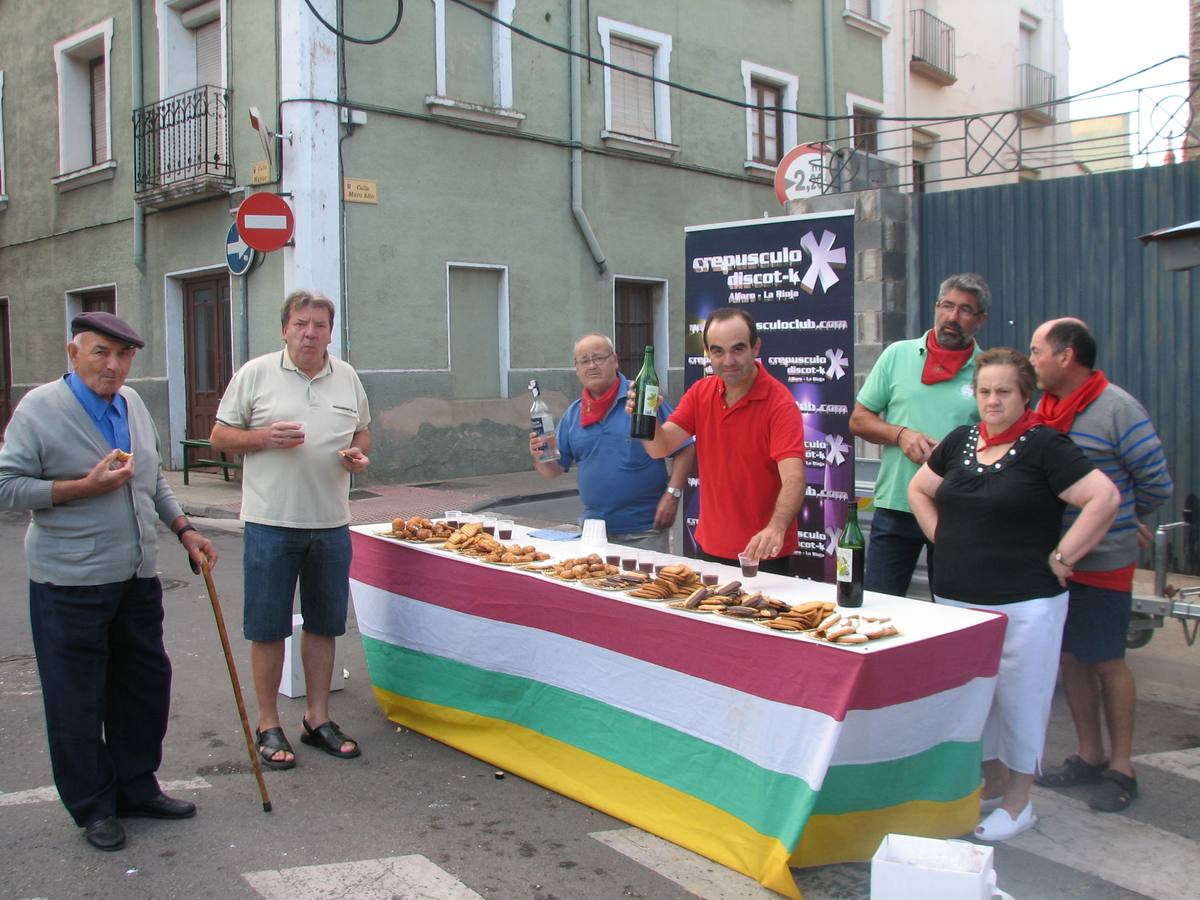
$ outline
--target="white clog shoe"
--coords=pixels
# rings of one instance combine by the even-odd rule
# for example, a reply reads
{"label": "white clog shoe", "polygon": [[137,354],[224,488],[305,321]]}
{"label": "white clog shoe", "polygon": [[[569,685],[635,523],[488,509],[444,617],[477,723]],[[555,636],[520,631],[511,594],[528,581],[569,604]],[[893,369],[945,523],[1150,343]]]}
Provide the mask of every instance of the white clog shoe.
{"label": "white clog shoe", "polygon": [[974,835],[977,839],[984,841],[1004,841],[1012,838],[1031,828],[1037,821],[1037,817],[1032,813],[1032,802],[1028,802],[1014,821],[1006,809],[996,808],[983,819],[976,828]]}

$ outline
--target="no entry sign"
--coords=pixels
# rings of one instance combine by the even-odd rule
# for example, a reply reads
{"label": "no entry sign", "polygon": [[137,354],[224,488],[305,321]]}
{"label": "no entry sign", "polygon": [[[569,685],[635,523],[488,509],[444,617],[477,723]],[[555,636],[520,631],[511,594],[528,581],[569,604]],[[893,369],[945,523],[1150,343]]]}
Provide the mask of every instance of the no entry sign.
{"label": "no entry sign", "polygon": [[239,207],[236,219],[236,227],[246,245],[262,252],[270,252],[280,249],[292,239],[294,228],[294,218],[291,208],[283,198],[273,193],[261,192],[247,197]]}

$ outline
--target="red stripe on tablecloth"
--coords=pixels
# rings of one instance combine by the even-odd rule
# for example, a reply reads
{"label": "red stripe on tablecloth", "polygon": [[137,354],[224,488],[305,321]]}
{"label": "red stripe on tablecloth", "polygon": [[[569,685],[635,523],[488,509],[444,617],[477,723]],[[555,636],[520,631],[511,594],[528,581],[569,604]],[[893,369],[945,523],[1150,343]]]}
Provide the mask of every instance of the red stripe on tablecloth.
{"label": "red stripe on tablecloth", "polygon": [[883,708],[957,687],[977,677],[992,677],[997,672],[1004,627],[1001,617],[921,642],[861,655],[749,629],[716,627],[706,618],[664,614],[661,610],[579,590],[538,576],[479,565],[452,556],[431,553],[353,532],[352,578],[383,590],[464,613],[559,634],[757,696],[822,712],[840,720],[848,710]]}

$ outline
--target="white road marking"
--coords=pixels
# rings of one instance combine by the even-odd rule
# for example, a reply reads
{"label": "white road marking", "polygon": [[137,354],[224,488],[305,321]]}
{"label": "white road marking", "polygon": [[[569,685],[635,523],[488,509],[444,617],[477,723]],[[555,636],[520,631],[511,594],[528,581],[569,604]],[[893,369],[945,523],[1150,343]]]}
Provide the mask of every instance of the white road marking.
{"label": "white road marking", "polygon": [[420,900],[434,897],[444,900],[482,900],[481,896],[464,885],[424,856],[413,855],[244,873],[241,877],[261,896],[270,900],[317,900],[321,898],[353,897],[359,900]]}
{"label": "white road marking", "polygon": [[[1034,809],[1040,820],[1033,829],[1009,841],[1008,845],[1037,855],[1157,900],[1194,900],[1196,893],[1194,874],[1200,867],[1200,844],[1181,836],[1121,815],[1092,811],[1086,804],[1035,786],[1032,795]],[[1004,871],[998,870],[1000,884],[1004,882]]]}
{"label": "white road marking", "polygon": [[252,229],[285,230],[287,227],[287,217],[280,215],[245,215],[244,222],[246,228]]}
{"label": "white road marking", "polygon": [[611,831],[591,833],[591,837],[679,885],[688,892],[708,900],[761,900],[766,897],[778,900],[779,895],[765,888],[752,879],[699,855],[636,828],[627,828]]}
{"label": "white road marking", "polygon": [[[0,793],[0,807],[21,805],[44,802],[58,802],[59,796],[56,787],[51,786],[7,793]],[[186,780],[166,781],[159,782],[163,793],[173,794],[178,792],[210,788],[211,784],[201,777]]]}
{"label": "white road marking", "polygon": [[1144,754],[1132,757],[1135,763],[1141,765],[1147,765],[1196,781],[1200,781],[1200,747],[1181,750]]}

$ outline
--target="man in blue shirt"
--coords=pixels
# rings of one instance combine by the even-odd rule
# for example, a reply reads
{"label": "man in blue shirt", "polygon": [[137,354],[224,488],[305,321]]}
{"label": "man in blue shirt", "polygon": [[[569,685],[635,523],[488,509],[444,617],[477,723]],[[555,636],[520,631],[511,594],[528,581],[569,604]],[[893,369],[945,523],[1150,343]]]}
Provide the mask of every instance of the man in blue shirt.
{"label": "man in blue shirt", "polygon": [[[530,451],[538,471],[546,478],[554,478],[569,470],[573,462],[579,465],[578,483],[585,518],[604,519],[609,541],[666,551],[668,530],[675,520],[684,482],[692,470],[696,448],[690,442],[674,453],[669,474],[665,461],[652,459],[645,451],[641,442],[630,438],[630,419],[624,407],[630,380],[620,373],[614,345],[607,336],[592,332],[579,339],[574,348],[575,371],[583,387],[581,397],[570,405],[558,425],[555,436],[561,459],[545,463],[538,459],[548,439],[530,432]],[[673,409],[663,400],[657,413],[663,422]]]}

